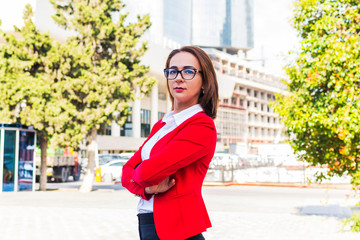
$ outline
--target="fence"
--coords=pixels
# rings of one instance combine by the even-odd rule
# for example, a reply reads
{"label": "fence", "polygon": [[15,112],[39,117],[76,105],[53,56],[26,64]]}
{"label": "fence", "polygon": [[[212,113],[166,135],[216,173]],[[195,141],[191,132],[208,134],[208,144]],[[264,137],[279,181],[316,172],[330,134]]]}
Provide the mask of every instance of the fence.
{"label": "fence", "polygon": [[[204,181],[211,182],[222,182],[253,183],[257,182],[276,183],[299,183],[306,184],[310,182],[316,182],[316,173],[321,172],[326,173],[327,169],[323,168],[307,167],[299,165],[295,166],[273,166],[270,164],[266,165],[266,164],[255,166],[249,164],[247,165],[231,162],[220,164],[216,162],[212,162]],[[347,175],[342,177],[334,177],[329,180],[324,180],[323,183],[349,184],[351,178]]]}

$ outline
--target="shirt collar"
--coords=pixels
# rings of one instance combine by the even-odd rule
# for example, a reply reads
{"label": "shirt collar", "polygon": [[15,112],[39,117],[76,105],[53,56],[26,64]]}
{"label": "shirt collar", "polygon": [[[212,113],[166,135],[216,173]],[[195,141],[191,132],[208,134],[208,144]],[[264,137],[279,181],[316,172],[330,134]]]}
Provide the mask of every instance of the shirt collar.
{"label": "shirt collar", "polygon": [[162,121],[166,123],[171,123],[169,122],[175,121],[176,125],[178,126],[191,117],[197,113],[203,111],[203,109],[200,104],[196,104],[176,114],[172,111],[168,113],[164,116]]}

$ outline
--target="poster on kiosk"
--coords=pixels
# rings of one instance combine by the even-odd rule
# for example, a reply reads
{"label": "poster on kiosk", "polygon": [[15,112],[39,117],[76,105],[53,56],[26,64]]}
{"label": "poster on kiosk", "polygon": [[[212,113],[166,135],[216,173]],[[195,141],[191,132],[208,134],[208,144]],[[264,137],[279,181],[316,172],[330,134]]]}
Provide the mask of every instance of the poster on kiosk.
{"label": "poster on kiosk", "polygon": [[35,137],[35,133],[33,132],[20,131],[20,135],[19,156],[19,162],[18,167],[19,165],[18,176],[18,190],[21,191],[27,190],[28,191],[32,191],[33,180],[34,174],[33,176],[34,160],[34,153],[35,147],[34,143]]}
{"label": "poster on kiosk", "polygon": [[17,124],[0,124],[0,174],[2,177],[0,181],[0,192],[29,191],[34,191],[35,181],[34,174],[35,170],[34,161],[34,152],[36,144],[36,132],[31,127],[27,127]]}

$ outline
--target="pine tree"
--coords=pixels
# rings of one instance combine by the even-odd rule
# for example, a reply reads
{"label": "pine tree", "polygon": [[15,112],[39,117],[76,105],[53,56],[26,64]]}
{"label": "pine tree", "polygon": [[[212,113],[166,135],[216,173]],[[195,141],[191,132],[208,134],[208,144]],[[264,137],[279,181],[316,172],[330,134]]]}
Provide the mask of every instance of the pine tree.
{"label": "pine tree", "polygon": [[94,174],[97,131],[102,124],[110,124],[117,112],[119,114],[117,120],[119,124],[123,123],[128,114],[129,101],[134,100],[137,90],[144,94],[148,93],[155,83],[154,79],[147,77],[148,67],[140,64],[140,58],[148,48],[146,42],[141,42],[140,38],[150,26],[149,16],[138,17],[137,23],[126,23],[127,13],[123,13],[124,4],[117,0],[80,0],[76,1],[68,0],[50,0],[57,12],[52,18],[63,28],[77,32],[74,36],[67,39],[64,54],[67,59],[61,70],[66,79],[66,88],[64,92],[66,96],[76,108],[77,114],[77,122],[88,138],[88,167],[81,191],[91,191]]}
{"label": "pine tree", "polygon": [[46,33],[40,33],[36,28],[31,18],[33,14],[31,6],[27,5],[24,12],[24,26],[20,29],[15,26],[15,34],[8,34],[0,30],[2,42],[0,48],[0,122],[7,123],[21,123],[28,126],[33,126],[37,131],[37,138],[41,151],[41,165],[40,190],[46,190],[46,183],[47,179],[46,172],[47,167],[46,162],[46,152],[50,139],[55,146],[69,146],[77,148],[78,144],[82,139],[83,135],[80,128],[71,120],[75,118],[76,110],[71,103],[64,98],[61,89],[65,88],[67,83],[62,81],[61,70],[64,60],[62,56],[62,48],[61,44],[55,41]]}

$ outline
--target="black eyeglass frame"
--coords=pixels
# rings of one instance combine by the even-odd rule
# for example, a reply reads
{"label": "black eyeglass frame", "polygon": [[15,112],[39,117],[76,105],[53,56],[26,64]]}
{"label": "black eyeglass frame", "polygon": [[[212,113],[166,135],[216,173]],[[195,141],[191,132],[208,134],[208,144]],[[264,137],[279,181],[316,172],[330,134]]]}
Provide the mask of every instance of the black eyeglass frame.
{"label": "black eyeglass frame", "polygon": [[[179,70],[175,68],[168,68],[164,69],[164,74],[166,79],[172,81],[170,80],[175,80],[180,72],[181,77],[186,80],[191,80],[195,77],[196,73],[202,73],[202,70],[198,70],[198,69],[191,67],[192,68],[187,67],[189,68],[185,68],[181,70]],[[192,78],[188,79],[183,76],[183,71],[186,70],[190,70],[188,69],[192,70],[196,71],[195,72]],[[174,78],[170,79],[167,76],[166,71],[169,70],[176,70],[177,72]]]}

